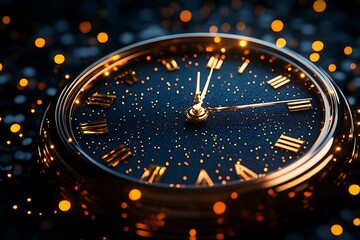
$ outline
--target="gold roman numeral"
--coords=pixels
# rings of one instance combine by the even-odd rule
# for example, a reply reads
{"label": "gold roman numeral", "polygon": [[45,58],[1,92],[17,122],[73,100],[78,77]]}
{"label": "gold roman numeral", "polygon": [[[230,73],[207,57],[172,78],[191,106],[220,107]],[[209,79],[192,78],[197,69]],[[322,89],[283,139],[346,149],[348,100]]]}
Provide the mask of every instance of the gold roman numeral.
{"label": "gold roman numeral", "polygon": [[106,119],[102,120],[99,120],[86,122],[80,123],[80,128],[81,132],[83,135],[90,134],[104,134],[108,133],[108,126],[106,120]]}
{"label": "gold roman numeral", "polygon": [[136,72],[132,70],[129,70],[117,76],[116,79],[118,79],[122,80],[129,85],[132,85],[138,82],[139,80],[136,75]]}
{"label": "gold roman numeral", "polygon": [[167,58],[169,59],[164,59],[160,62],[163,64],[167,71],[173,71],[178,70],[180,69],[175,59],[171,58]]}
{"label": "gold roman numeral", "polygon": [[124,161],[131,156],[132,156],[132,153],[128,148],[121,144],[117,147],[113,149],[109,152],[100,157],[100,159],[107,163],[111,166],[114,167],[116,167],[120,162]]}
{"label": "gold roman numeral", "polygon": [[248,59],[246,59],[243,64],[239,67],[238,72],[238,73],[242,74],[250,62],[250,60]]}
{"label": "gold roman numeral", "polygon": [[277,76],[272,79],[266,82],[270,85],[275,89],[276,89],[288,83],[289,81],[290,83],[290,79],[285,76],[279,75]]}
{"label": "gold roman numeral", "polygon": [[109,108],[112,104],[115,101],[116,97],[115,95],[103,94],[101,94],[97,92],[93,94],[92,95],[92,96],[88,98],[87,102],[85,102],[89,105],[93,105],[102,107],[107,108]]}
{"label": "gold roman numeral", "polygon": [[312,109],[311,99],[304,99],[306,100],[301,100],[287,103],[288,109],[290,112],[301,111],[305,110]]}
{"label": "gold roman numeral", "polygon": [[304,142],[304,141],[286,136],[282,134],[275,144],[275,146],[280,148],[294,152],[298,152],[299,151],[301,147]]}
{"label": "gold roman numeral", "polygon": [[155,165],[151,164],[144,172],[142,176],[141,175],[141,179],[146,181],[149,183],[157,182],[158,183],[160,182],[166,170],[166,167],[162,166]]}
{"label": "gold roman numeral", "polygon": [[196,181],[196,185],[201,185],[205,186],[203,185],[213,186],[214,184],[214,183],[208,174],[205,169],[201,169],[199,173],[198,177]]}
{"label": "gold roman numeral", "polygon": [[210,58],[207,64],[208,69],[209,68],[213,68],[217,70],[220,69],[223,63],[223,60],[218,58],[220,57],[218,56],[214,56],[210,57]]}
{"label": "gold roman numeral", "polygon": [[248,180],[252,178],[258,178],[258,175],[254,172],[248,168],[243,165],[241,165],[238,161],[235,165],[235,167],[236,173],[239,178],[244,178],[242,179]]}

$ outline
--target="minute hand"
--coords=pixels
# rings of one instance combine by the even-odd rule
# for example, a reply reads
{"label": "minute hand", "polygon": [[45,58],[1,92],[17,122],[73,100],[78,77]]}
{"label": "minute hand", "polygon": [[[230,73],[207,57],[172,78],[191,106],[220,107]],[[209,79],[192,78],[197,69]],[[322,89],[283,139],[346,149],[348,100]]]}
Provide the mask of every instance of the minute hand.
{"label": "minute hand", "polygon": [[[240,109],[253,108],[270,106],[280,104],[296,102],[300,103],[304,103],[308,102],[313,98],[305,98],[301,99],[295,99],[287,100],[275,101],[271,102],[259,103],[243,105],[232,106],[224,107],[209,107],[206,109],[210,112],[226,112]],[[308,107],[311,108],[311,105]]]}

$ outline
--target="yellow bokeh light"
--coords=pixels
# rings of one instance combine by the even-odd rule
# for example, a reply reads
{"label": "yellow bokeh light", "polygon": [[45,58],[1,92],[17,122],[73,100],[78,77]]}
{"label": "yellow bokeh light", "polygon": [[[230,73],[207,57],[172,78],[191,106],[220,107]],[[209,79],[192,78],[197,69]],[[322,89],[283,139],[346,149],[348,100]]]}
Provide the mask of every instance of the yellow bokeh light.
{"label": "yellow bokeh light", "polygon": [[43,48],[45,46],[46,42],[44,38],[37,38],[35,41],[35,46],[39,48]]}
{"label": "yellow bokeh light", "polygon": [[278,38],[276,41],[276,45],[281,48],[286,46],[286,40],[283,38]]}
{"label": "yellow bokeh light", "polygon": [[343,230],[342,226],[338,224],[335,224],[331,226],[330,230],[332,234],[336,236],[340,236],[343,232]]}
{"label": "yellow bokeh light", "polygon": [[344,49],[344,54],[349,55],[351,55],[353,50],[351,46],[346,46]]}
{"label": "yellow bokeh light", "polygon": [[140,190],[138,189],[133,189],[129,192],[128,196],[130,200],[135,201],[139,200],[140,199],[142,194]]}
{"label": "yellow bokeh light", "polygon": [[11,132],[16,133],[20,131],[21,127],[19,124],[15,123],[16,124],[12,124],[10,128]]}
{"label": "yellow bokeh light", "polygon": [[84,21],[79,24],[79,28],[80,32],[85,33],[83,34],[88,33],[91,31],[92,27],[91,23],[88,21]]}
{"label": "yellow bokeh light", "polygon": [[243,47],[247,46],[247,41],[245,40],[240,40],[239,43],[240,46]]}
{"label": "yellow bokeh light", "polygon": [[2,19],[2,23],[6,25],[9,24],[11,20],[9,16],[3,16]]}
{"label": "yellow bokeh light", "polygon": [[180,14],[180,21],[184,22],[185,23],[190,22],[192,18],[192,13],[188,10],[183,10]]}
{"label": "yellow bokeh light", "polygon": [[332,72],[336,71],[337,67],[335,64],[329,64],[328,69],[331,73]]}
{"label": "yellow bokeh light", "polygon": [[312,62],[316,62],[320,59],[320,55],[317,53],[314,53],[310,54],[309,58]]}
{"label": "yellow bokeh light", "polygon": [[223,214],[226,210],[226,204],[224,202],[218,201],[220,202],[216,202],[213,206],[213,212],[218,215]]}
{"label": "yellow bokeh light", "polygon": [[325,11],[326,7],[326,2],[323,0],[317,0],[313,3],[313,7],[314,11],[320,13]]}
{"label": "yellow bokeh light", "polygon": [[314,41],[312,44],[312,49],[315,51],[321,51],[324,47],[324,45],[322,41]]}
{"label": "yellow bokeh light", "polygon": [[0,62],[0,71],[4,70],[3,69],[3,66]]}
{"label": "yellow bokeh light", "polygon": [[18,205],[13,205],[13,209],[16,210],[18,209]]}
{"label": "yellow bokeh light", "polygon": [[65,61],[65,56],[62,54],[58,54],[54,56],[54,62],[57,64],[63,64]]}
{"label": "yellow bokeh light", "polygon": [[360,226],[360,218],[354,218],[353,221],[354,226]]}
{"label": "yellow bokeh light", "polygon": [[64,212],[70,210],[71,206],[71,203],[67,200],[63,200],[59,202],[58,206],[60,210]]}
{"label": "yellow bokeh light", "polygon": [[26,87],[28,84],[29,83],[27,79],[26,78],[22,78],[21,80],[20,78],[19,85],[22,87]]}
{"label": "yellow bokeh light", "polygon": [[354,196],[359,194],[360,192],[360,186],[357,184],[353,184],[349,186],[348,191],[351,195],[355,195]]}
{"label": "yellow bokeh light", "polygon": [[216,43],[220,43],[221,42],[221,38],[217,36],[215,37],[214,38],[214,42]]}
{"label": "yellow bokeh light", "polygon": [[98,42],[102,43],[106,43],[108,40],[108,34],[104,32],[100,32],[97,36],[97,38]]}
{"label": "yellow bokeh light", "polygon": [[275,32],[279,32],[283,30],[284,25],[282,21],[280,20],[274,20],[271,24],[271,29]]}

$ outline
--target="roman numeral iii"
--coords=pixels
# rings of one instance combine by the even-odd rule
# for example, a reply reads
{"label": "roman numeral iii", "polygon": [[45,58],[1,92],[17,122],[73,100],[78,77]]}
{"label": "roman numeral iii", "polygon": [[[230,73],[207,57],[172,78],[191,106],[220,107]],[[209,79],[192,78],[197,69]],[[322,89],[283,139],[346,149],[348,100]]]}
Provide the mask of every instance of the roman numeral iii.
{"label": "roman numeral iii", "polygon": [[131,156],[132,156],[132,153],[128,148],[121,144],[117,147],[113,149],[99,158],[105,162],[109,165],[113,167],[116,167],[120,162],[124,161]]}
{"label": "roman numeral iii", "polygon": [[88,99],[86,103],[89,105],[93,105],[102,107],[107,108],[109,108],[112,104],[115,101],[116,97],[115,95],[101,94],[96,92],[90,97]]}
{"label": "roman numeral iii", "polygon": [[104,134],[108,133],[108,126],[106,120],[106,119],[102,120],[99,120],[86,122],[80,123],[80,128],[81,134],[85,135],[90,134]]}
{"label": "roman numeral iii", "polygon": [[277,141],[274,146],[287,150],[291,151],[296,153],[297,152],[299,151],[301,147],[304,142],[305,141],[301,140],[283,135],[281,135],[279,139]]}

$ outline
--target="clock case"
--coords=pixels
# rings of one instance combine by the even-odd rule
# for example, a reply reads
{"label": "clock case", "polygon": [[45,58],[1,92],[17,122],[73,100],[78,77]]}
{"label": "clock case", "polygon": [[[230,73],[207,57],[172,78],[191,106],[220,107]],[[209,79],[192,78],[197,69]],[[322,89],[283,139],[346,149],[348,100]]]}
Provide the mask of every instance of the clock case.
{"label": "clock case", "polygon": [[[259,225],[268,229],[288,220],[289,216],[308,210],[312,210],[317,204],[331,196],[346,180],[351,172],[352,165],[357,157],[357,136],[352,112],[341,91],[326,73],[296,53],[285,49],[279,49],[274,45],[252,38],[226,34],[192,33],[167,36],[134,44],[109,54],[87,68],[77,77],[62,88],[47,109],[41,122],[38,133],[37,146],[38,162],[41,167],[41,173],[65,194],[69,200],[83,209],[84,216],[88,215],[120,230],[137,236],[170,239],[184,239],[184,237],[198,237],[195,239],[213,239],[217,236],[235,236],[241,233],[251,234]],[[103,166],[93,161],[80,149],[71,133],[69,103],[75,99],[75,92],[81,91],[83,83],[103,70],[104,63],[112,64],[118,56],[126,56],[171,43],[185,42],[190,45],[199,42],[209,42],[215,46],[214,37],[221,37],[221,44],[233,44],[242,40],[273,52],[300,67],[318,81],[321,91],[325,93],[328,110],[324,133],[312,148],[299,160],[280,171],[256,179],[223,185],[174,188],[159,184],[151,184],[116,175]],[[131,200],[128,195],[134,188],[142,192],[139,199]],[[216,203],[223,207],[221,211],[216,210]]]}

